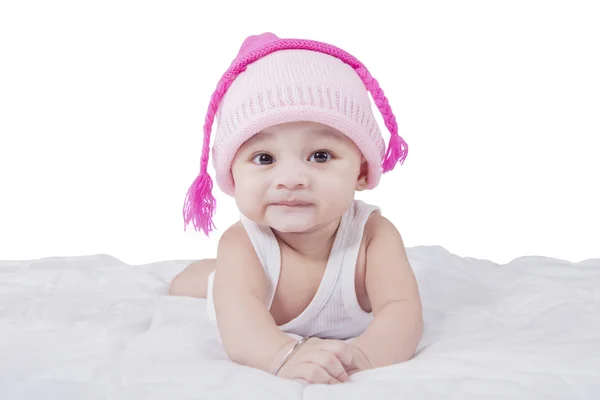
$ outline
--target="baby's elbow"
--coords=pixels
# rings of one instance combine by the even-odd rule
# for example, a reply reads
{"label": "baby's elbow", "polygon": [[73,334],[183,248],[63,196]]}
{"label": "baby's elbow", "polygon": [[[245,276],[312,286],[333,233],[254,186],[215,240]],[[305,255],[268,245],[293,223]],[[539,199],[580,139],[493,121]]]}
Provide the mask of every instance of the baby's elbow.
{"label": "baby's elbow", "polygon": [[417,341],[421,340],[424,333],[424,322],[423,313],[419,310],[416,320],[417,337]]}
{"label": "baby's elbow", "polygon": [[243,357],[244,351],[244,346],[240,335],[235,332],[235,328],[231,326],[226,319],[221,317],[219,312],[217,309],[216,316],[217,328],[222,341],[223,347],[228,358],[233,362],[240,363]]}
{"label": "baby's elbow", "polygon": [[235,363],[240,364],[245,364],[244,359],[244,353],[241,346],[235,344],[235,342],[230,342],[227,344],[224,343],[224,347],[227,355],[230,360]]}
{"label": "baby's elbow", "polygon": [[412,359],[416,355],[416,351],[419,344],[422,339],[424,332],[424,321],[423,316],[420,310],[416,313],[413,324],[413,339],[412,343],[411,350],[406,356],[406,360],[403,361],[408,361]]}

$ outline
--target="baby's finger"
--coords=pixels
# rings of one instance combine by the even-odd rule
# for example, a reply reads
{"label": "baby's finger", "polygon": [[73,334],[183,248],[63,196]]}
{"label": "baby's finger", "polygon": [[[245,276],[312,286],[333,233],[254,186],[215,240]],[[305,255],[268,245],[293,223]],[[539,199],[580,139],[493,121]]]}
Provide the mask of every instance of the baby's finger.
{"label": "baby's finger", "polygon": [[325,340],[320,346],[320,348],[335,355],[339,360],[345,368],[347,370],[353,367],[353,359],[351,347],[346,343],[341,341],[333,340]]}
{"label": "baby's finger", "polygon": [[332,376],[323,368],[319,365],[314,363],[308,362],[301,362],[298,366],[295,378],[300,378],[305,380],[310,383],[315,384],[332,384],[341,383],[336,378]]}
{"label": "baby's finger", "polygon": [[306,361],[314,363],[319,365],[327,371],[332,377],[336,378],[339,382],[344,382],[348,379],[348,375],[344,367],[339,359],[332,353],[328,351],[322,350],[316,350],[303,355],[302,361]]}

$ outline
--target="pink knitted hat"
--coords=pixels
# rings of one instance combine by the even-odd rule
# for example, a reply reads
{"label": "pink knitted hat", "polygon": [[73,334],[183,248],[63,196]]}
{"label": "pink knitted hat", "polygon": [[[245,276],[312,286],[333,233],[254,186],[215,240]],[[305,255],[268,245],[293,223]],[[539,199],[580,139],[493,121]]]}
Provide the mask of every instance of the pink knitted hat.
{"label": "pink knitted hat", "polygon": [[[231,173],[231,165],[237,151],[243,143],[255,134],[268,127],[286,122],[301,121],[318,122],[336,129],[348,136],[362,152],[368,164],[367,188],[372,189],[378,184],[381,174],[392,170],[398,162],[403,163],[407,155],[408,148],[406,143],[399,135],[394,115],[382,90],[363,64],[345,51],[326,43],[302,39],[281,39],[271,33],[246,37],[237,56],[220,80],[210,102],[204,125],[204,140],[199,174],[188,190],[183,209],[184,229],[191,222],[196,230],[202,229],[207,236],[212,229],[216,202],[212,194],[212,181],[207,171],[211,128],[216,114],[218,124],[212,152],[217,182],[221,190],[229,195],[234,195],[234,184]],[[367,90],[371,94],[391,135],[387,150],[371,108]]]}

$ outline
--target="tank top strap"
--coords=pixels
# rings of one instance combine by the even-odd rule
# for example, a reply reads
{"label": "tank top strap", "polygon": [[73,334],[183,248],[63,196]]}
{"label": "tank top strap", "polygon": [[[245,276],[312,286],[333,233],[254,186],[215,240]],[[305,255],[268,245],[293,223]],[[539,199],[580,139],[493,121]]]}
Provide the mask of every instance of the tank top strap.
{"label": "tank top strap", "polygon": [[344,248],[346,249],[340,280],[342,299],[345,308],[348,313],[354,320],[365,321],[372,319],[372,313],[366,312],[361,308],[356,295],[355,282],[357,260],[363,238],[365,226],[372,212],[382,213],[380,208],[359,200],[355,200],[352,217],[347,227],[350,233],[345,236]]}
{"label": "tank top strap", "polygon": [[250,239],[263,268],[268,279],[268,291],[266,301],[267,308],[270,309],[274,298],[276,288],[279,280],[281,264],[281,255],[279,245],[275,236],[270,227],[258,224],[241,214],[240,219]]}

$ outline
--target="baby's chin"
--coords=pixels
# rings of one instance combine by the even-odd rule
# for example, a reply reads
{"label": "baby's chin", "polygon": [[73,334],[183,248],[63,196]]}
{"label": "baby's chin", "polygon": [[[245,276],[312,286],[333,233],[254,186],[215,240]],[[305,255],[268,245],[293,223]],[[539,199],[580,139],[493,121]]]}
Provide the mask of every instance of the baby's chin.
{"label": "baby's chin", "polygon": [[282,211],[278,210],[268,210],[265,214],[263,220],[263,224],[270,226],[273,229],[279,232],[286,233],[300,233],[309,231],[319,225],[319,222],[315,210]]}
{"label": "baby's chin", "polygon": [[309,231],[314,228],[317,224],[295,223],[287,223],[283,222],[279,222],[265,224],[274,230],[281,233],[304,233]]}

